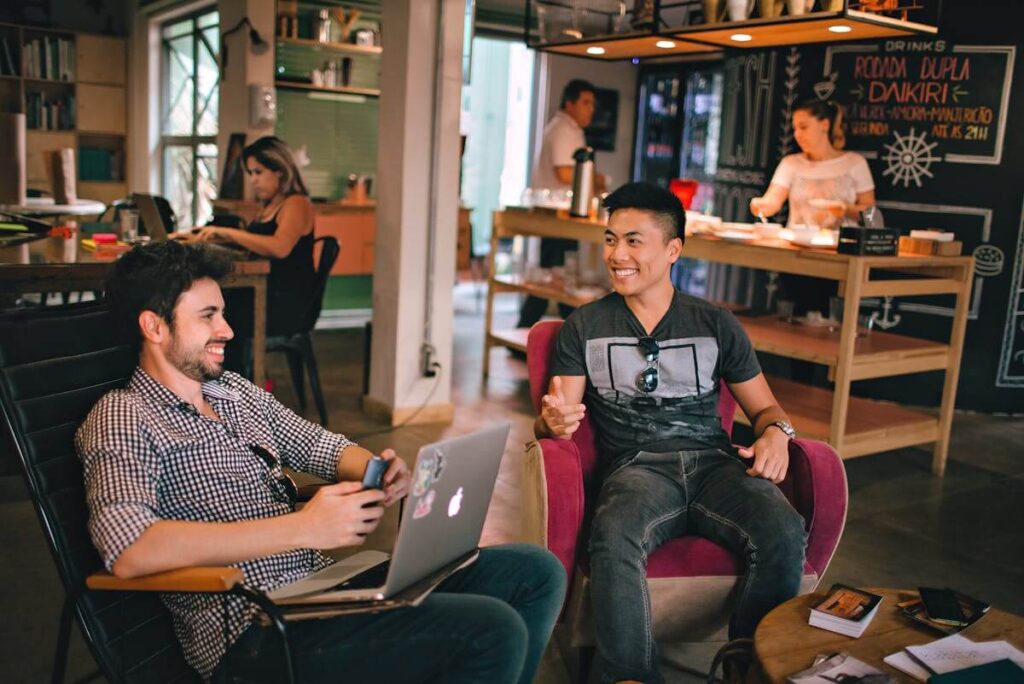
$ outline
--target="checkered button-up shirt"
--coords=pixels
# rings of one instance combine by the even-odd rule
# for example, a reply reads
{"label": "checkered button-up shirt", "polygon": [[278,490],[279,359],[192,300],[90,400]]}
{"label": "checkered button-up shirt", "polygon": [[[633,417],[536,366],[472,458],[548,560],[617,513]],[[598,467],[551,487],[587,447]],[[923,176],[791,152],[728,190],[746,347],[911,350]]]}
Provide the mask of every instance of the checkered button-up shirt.
{"label": "checkered button-up shirt", "polygon": [[[227,522],[268,518],[293,512],[293,506],[279,484],[282,464],[334,482],[339,453],[352,442],[296,415],[267,393],[235,373],[225,372],[220,379],[204,383],[201,390],[221,420],[206,417],[138,367],[124,389],[111,391],[98,402],[76,434],[76,449],[83,462],[91,536],[108,570],[151,524],[163,520]],[[209,677],[226,650],[249,625],[258,609],[237,596],[228,597],[226,626],[221,595],[206,594],[166,594],[161,597],[173,615],[176,632],[188,662],[204,677]],[[330,565],[330,560],[317,550],[301,549],[236,564],[250,586],[268,591]],[[251,445],[261,446],[275,458],[273,466],[252,452]]]}

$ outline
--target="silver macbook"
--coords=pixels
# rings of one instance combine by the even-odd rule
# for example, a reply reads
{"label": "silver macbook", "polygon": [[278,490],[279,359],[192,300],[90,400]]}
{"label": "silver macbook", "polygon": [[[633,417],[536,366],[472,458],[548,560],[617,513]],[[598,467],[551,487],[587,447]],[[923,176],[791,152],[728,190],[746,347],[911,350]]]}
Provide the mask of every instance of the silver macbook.
{"label": "silver macbook", "polygon": [[360,552],[296,582],[283,586],[267,594],[272,600],[283,603],[363,601],[384,600],[474,551],[477,547],[510,428],[507,423],[473,433],[424,446],[418,453],[396,543],[392,555],[377,551]]}

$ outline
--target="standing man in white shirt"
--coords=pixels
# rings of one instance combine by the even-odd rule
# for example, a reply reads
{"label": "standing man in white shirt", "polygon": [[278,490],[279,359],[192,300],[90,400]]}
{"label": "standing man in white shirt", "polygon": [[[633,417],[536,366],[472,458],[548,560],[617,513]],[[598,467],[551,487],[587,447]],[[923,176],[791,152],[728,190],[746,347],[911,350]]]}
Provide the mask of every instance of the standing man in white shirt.
{"label": "standing man in white shirt", "polygon": [[[573,158],[574,151],[587,145],[584,131],[591,123],[595,109],[595,87],[583,79],[573,79],[563,89],[560,108],[545,126],[540,154],[533,168],[531,186],[534,190],[571,190],[575,162]],[[577,243],[573,240],[546,238],[541,240],[540,266],[546,268],[564,265],[565,251],[574,251]],[[523,303],[517,327],[530,327],[539,320],[547,308],[548,300],[530,295]],[[606,179],[600,174],[595,175],[595,188],[600,192],[606,188]],[[574,308],[560,303],[559,308],[563,317],[567,316]]]}

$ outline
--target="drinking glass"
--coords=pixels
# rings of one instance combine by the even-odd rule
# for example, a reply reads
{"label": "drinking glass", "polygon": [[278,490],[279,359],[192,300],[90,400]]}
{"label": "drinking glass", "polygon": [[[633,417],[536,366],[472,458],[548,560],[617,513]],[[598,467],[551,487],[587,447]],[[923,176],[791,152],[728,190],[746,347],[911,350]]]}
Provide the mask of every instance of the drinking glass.
{"label": "drinking glass", "polygon": [[125,242],[135,242],[138,238],[138,228],[139,212],[134,209],[122,209],[119,213],[121,240]]}

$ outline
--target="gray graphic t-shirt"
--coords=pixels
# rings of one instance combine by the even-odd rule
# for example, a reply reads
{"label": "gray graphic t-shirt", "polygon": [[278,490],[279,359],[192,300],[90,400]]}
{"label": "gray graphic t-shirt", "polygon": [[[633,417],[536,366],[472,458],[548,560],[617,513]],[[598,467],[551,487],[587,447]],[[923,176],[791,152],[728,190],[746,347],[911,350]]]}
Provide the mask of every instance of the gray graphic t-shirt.
{"label": "gray graphic t-shirt", "polygon": [[[558,336],[551,372],[555,375],[587,377],[584,401],[595,432],[602,461],[606,467],[631,457],[638,451],[662,452],[708,448],[730,449],[729,436],[723,431],[717,409],[720,378],[729,383],[742,383],[762,372],[748,337],[732,313],[703,300],[676,292],[674,302],[650,335],[657,341],[658,359],[652,362],[639,340],[647,333],[617,292],[577,309],[567,318]],[[658,381],[656,389],[649,393],[638,389],[638,376],[650,367],[657,367]]]}

